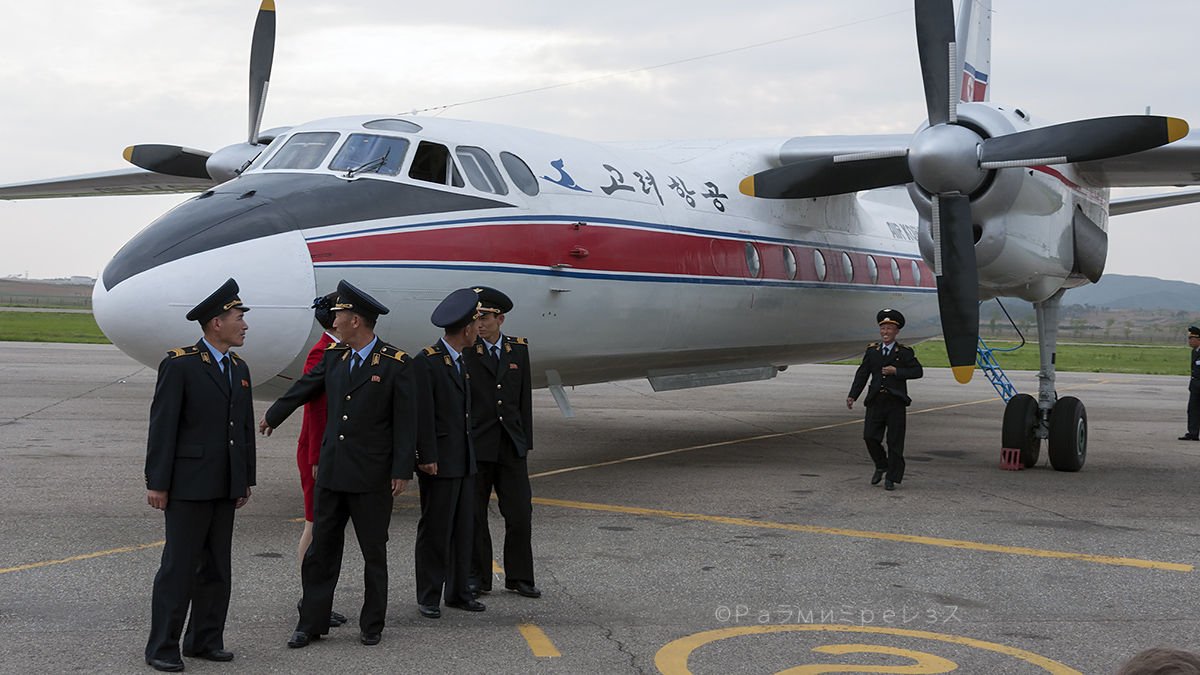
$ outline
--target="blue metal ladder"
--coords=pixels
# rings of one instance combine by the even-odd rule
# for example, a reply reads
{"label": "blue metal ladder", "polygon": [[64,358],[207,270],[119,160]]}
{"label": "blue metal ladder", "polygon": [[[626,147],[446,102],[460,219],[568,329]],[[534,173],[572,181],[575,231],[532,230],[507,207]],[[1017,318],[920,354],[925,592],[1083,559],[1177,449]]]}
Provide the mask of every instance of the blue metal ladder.
{"label": "blue metal ladder", "polygon": [[981,337],[977,349],[977,365],[1006,404],[1014,396],[1019,393],[997,361],[994,356],[994,352],[1013,352],[1026,344],[1025,338],[1001,302],[999,298],[994,298],[1010,322],[1020,339],[1020,343],[1014,347],[999,349],[990,348]]}
{"label": "blue metal ladder", "polygon": [[995,349],[988,346],[981,337],[977,351],[977,365],[1005,403],[1018,393],[1015,387],[994,357],[994,351],[1012,351],[1017,348]]}

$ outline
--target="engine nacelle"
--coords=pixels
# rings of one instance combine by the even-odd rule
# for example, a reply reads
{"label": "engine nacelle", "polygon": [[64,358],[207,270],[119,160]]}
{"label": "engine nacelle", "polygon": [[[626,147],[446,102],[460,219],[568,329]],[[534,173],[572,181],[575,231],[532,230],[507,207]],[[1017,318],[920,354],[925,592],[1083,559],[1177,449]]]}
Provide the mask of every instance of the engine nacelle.
{"label": "engine nacelle", "polygon": [[[993,170],[970,195],[981,300],[997,296],[1014,296],[1033,302],[1044,300],[1061,288],[1071,288],[1100,278],[1107,249],[1107,191],[1081,188],[1071,165]],[[958,106],[959,123],[987,139],[1033,128],[1026,114],[979,103],[968,103]],[[913,182],[907,188],[920,217],[918,242],[922,256],[932,264],[934,247],[931,231],[932,197]]]}

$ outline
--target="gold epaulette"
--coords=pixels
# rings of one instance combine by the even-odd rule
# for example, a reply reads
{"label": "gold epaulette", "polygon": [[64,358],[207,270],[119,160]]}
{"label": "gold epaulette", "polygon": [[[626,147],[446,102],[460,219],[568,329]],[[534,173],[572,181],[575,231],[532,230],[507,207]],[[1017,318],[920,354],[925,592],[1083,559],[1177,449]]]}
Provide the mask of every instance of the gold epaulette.
{"label": "gold epaulette", "polygon": [[392,359],[403,362],[407,357],[406,353],[389,345],[380,348],[379,353],[386,357],[392,358]]}
{"label": "gold epaulette", "polygon": [[900,349],[906,349],[910,351],[913,351],[912,347],[903,344],[898,342],[896,342],[896,347]]}
{"label": "gold epaulette", "polygon": [[868,345],[868,349],[871,349],[876,348],[879,346],[879,342],[874,342]]}
{"label": "gold epaulette", "polygon": [[428,356],[432,356],[437,354],[439,350],[436,346],[430,346],[423,349],[424,353]]}
{"label": "gold epaulette", "polygon": [[527,339],[523,337],[509,336],[505,335],[506,341],[514,343],[523,345],[527,345],[528,343]]}
{"label": "gold epaulette", "polygon": [[195,345],[172,349],[168,351],[168,356],[172,358],[177,358],[188,355],[194,355],[200,353],[200,348]]}
{"label": "gold epaulette", "polygon": [[334,342],[327,345],[326,350],[344,349],[348,349],[351,347],[346,343],[338,342]]}

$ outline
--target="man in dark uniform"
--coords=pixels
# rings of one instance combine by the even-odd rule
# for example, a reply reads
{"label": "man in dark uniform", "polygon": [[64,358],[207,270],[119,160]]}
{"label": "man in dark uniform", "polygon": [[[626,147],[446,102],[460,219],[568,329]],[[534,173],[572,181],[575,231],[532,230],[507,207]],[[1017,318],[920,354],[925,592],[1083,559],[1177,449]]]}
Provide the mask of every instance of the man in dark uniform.
{"label": "man in dark uniform", "polygon": [[478,325],[479,336],[466,358],[470,375],[473,435],[477,469],[475,526],[471,581],[473,592],[490,592],[492,585],[492,546],[488,524],[488,505],[494,487],[505,524],[504,553],[505,588],[526,597],[538,598],[542,592],[535,586],[531,540],[531,495],[526,456],[532,446],[533,430],[530,369],[527,342],[524,338],[503,335],[501,330],[506,315],[513,307],[512,300],[498,289],[477,286],[481,309]]}
{"label": "man in dark uniform", "polygon": [[448,607],[478,612],[486,609],[468,590],[474,508],[474,478],[476,463],[470,435],[471,422],[468,371],[462,352],[473,345],[477,335],[478,297],[473,289],[460,289],[453,292],[440,303],[431,316],[432,324],[444,328],[444,335],[438,342],[422,351],[415,359],[421,405],[417,455],[421,510],[415,549],[416,594],[420,614],[428,619],[440,618],[443,594]]}
{"label": "man in dark uniform", "polygon": [[179,640],[190,603],[191,613],[183,643],[183,655],[214,661],[231,661],[235,655],[224,649],[223,634],[231,593],[231,556],[234,510],[246,504],[255,481],[255,444],[249,367],[229,348],[243,346],[247,328],[237,283],[231,278],[188,313],[186,319],[200,322],[204,336],[194,345],[171,350],[160,364],[150,414],[145,474],[148,505],[165,512],[165,546],[153,586],[151,629],[145,652],[146,662],[159,671],[183,671]]}
{"label": "man in dark uniform", "polygon": [[329,346],[322,361],[293,385],[286,394],[270,407],[259,426],[268,435],[300,405],[327,394],[327,420],[317,470],[313,540],[304,558],[301,572],[303,588],[299,621],[287,645],[299,649],[329,631],[334,592],[340,572],[346,522],[352,519],[364,562],[364,599],[359,621],[361,642],[365,645],[379,644],[385,620],[387,599],[387,539],[394,497],[403,491],[412,475],[417,423],[416,379],[410,357],[377,337],[374,330],[378,316],[390,311],[372,297],[344,280],[339,283],[334,328],[342,342]]}
{"label": "man in dark uniform", "polygon": [[1188,329],[1188,344],[1190,348],[1190,357],[1191,377],[1189,383],[1189,398],[1187,410],[1187,433],[1179,438],[1179,440],[1192,441],[1200,440],[1200,328],[1191,325]]}
{"label": "man in dark uniform", "polygon": [[[923,370],[912,349],[895,341],[906,320],[898,310],[884,309],[877,313],[881,342],[869,345],[857,370],[845,404],[851,409],[871,377],[865,401],[866,411],[864,430],[864,439],[875,468],[871,481],[872,485],[878,484],[886,471],[885,490],[895,490],[895,485],[902,482],[905,466],[903,453],[906,425],[906,407],[912,403],[907,391],[907,380],[922,378]],[[886,429],[887,451],[882,446]]]}

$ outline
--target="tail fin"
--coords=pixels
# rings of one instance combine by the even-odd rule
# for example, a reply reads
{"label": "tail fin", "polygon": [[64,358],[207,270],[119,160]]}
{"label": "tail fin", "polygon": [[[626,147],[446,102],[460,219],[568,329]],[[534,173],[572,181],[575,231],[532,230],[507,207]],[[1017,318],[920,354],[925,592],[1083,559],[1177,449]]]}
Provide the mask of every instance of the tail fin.
{"label": "tail fin", "polygon": [[956,40],[961,64],[962,82],[960,93],[960,102],[988,101],[990,96],[990,74],[991,70],[990,57],[992,0],[960,0]]}

